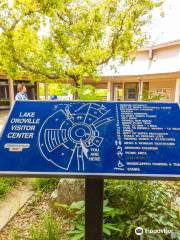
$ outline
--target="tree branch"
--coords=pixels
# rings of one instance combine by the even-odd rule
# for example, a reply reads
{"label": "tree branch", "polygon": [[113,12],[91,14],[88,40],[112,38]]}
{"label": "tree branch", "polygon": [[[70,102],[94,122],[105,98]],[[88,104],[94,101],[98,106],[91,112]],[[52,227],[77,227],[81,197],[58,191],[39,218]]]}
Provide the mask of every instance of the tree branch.
{"label": "tree branch", "polygon": [[[17,57],[16,52],[14,47],[13,42],[12,36],[10,36],[11,46],[12,57],[14,62],[23,69],[27,71],[28,72],[29,72],[39,75],[46,77],[47,79],[56,80],[60,79],[60,76],[59,75],[54,73],[50,74],[48,74],[33,67],[23,62]],[[66,70],[65,72],[65,75],[69,77],[70,78],[71,78],[75,81],[77,77],[77,76],[69,74]]]}
{"label": "tree branch", "polygon": [[17,19],[15,19],[14,23],[12,25],[9,30],[9,31],[13,31],[17,25],[23,18],[31,15],[32,14],[40,12],[40,9],[36,9],[38,10],[32,11],[29,10],[28,12]]}
{"label": "tree branch", "polygon": [[31,72],[35,74],[41,75],[49,79],[57,79],[60,77],[56,74],[48,74],[41,71],[40,70],[28,65],[20,60],[17,56],[13,43],[13,40],[11,35],[7,36],[9,37],[10,44],[12,56],[14,62],[18,65],[25,70],[29,72]]}
{"label": "tree branch", "polygon": [[6,30],[2,23],[0,21],[0,28],[5,31]]}
{"label": "tree branch", "polygon": [[[109,60],[111,59],[115,52],[117,46],[116,43],[119,36],[123,28],[124,23],[125,19],[127,16],[128,15],[124,15],[123,20],[122,18],[121,25],[118,27],[120,27],[116,33],[114,34],[111,44],[111,51],[109,56],[108,57],[97,64],[98,66],[108,63]],[[129,13],[131,9],[134,5],[132,3],[128,9],[128,13]]]}
{"label": "tree branch", "polygon": [[57,11],[56,15],[57,13],[57,17],[65,23],[69,25],[73,24],[69,21],[63,18],[63,16],[61,16]]}

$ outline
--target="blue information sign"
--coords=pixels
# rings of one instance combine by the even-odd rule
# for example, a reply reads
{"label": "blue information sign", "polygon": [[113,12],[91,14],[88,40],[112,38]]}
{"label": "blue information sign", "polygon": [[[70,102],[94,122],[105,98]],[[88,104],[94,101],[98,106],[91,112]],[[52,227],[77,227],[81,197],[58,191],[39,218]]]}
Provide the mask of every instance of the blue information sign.
{"label": "blue information sign", "polygon": [[126,177],[131,178],[138,177],[142,178],[147,177],[154,178],[158,177],[167,178],[180,178],[180,109],[178,104],[172,103],[118,102],[80,102],[72,101],[68,102],[50,101],[32,101],[20,102],[15,103],[1,137],[0,142],[0,175],[42,175],[85,176]]}

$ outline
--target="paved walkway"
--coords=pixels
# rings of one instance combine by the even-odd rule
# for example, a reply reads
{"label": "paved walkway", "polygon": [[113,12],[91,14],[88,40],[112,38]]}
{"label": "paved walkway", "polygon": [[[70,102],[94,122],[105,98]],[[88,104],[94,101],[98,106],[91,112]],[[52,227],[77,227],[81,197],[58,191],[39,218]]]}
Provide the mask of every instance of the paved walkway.
{"label": "paved walkway", "polygon": [[24,205],[32,196],[34,192],[32,189],[32,186],[29,181],[23,184],[25,185],[21,185],[16,188],[9,193],[4,199],[0,201],[0,230],[6,226],[6,225],[14,216]]}

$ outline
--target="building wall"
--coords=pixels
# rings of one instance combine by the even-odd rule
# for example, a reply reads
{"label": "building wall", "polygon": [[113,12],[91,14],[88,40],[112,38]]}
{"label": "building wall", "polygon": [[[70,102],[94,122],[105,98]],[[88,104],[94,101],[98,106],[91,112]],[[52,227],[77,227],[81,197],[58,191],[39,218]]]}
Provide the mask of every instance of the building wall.
{"label": "building wall", "polygon": [[[102,74],[104,76],[111,76],[126,75],[124,76],[131,75],[143,75],[148,74],[167,73],[176,72],[180,71],[180,43],[178,44],[164,47],[140,50],[135,53],[131,53],[130,56],[135,58],[136,59],[132,62],[133,61],[128,61],[123,65],[120,64],[119,60],[113,61],[108,64],[109,65],[103,67]],[[117,65],[116,69],[111,69],[111,65]]]}
{"label": "building wall", "polygon": [[[129,101],[131,100],[127,98],[127,89],[130,88],[134,88],[136,93],[136,98],[133,99],[133,101],[138,100],[145,100],[147,96],[148,98],[148,93],[145,92],[149,92],[149,96],[152,96],[149,98],[153,98],[156,101],[174,102],[175,101],[176,83],[176,78],[162,79],[158,79],[154,78],[154,79],[149,78],[145,80],[141,80],[143,83],[142,93],[140,90],[140,83],[141,82],[136,79],[132,80],[131,78],[123,80],[120,78],[116,78],[116,80],[112,85],[112,99],[120,101],[125,100],[125,101]],[[111,83],[112,79],[110,79]]]}
{"label": "building wall", "polygon": [[167,48],[157,49],[153,50],[153,54],[152,59],[153,60],[149,61],[148,73],[158,73],[158,72],[162,73],[171,72],[175,72],[180,70],[180,46],[172,46]]}
{"label": "building wall", "polygon": [[[175,92],[176,84],[176,80],[174,79],[169,79],[169,81],[167,80],[150,81],[149,82],[149,92],[153,93],[157,93],[157,91],[161,89],[163,90],[167,90],[168,93],[169,91],[170,99],[162,99],[162,101],[166,101],[173,102],[175,98]],[[162,94],[163,96],[163,93]]]}

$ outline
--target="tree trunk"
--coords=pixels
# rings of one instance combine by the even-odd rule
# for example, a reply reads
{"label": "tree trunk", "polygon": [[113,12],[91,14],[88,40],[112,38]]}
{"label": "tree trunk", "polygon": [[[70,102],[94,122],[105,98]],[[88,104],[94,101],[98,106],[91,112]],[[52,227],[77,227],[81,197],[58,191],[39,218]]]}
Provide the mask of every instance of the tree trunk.
{"label": "tree trunk", "polygon": [[74,93],[73,96],[73,100],[77,100],[81,98],[80,97],[78,91],[79,86],[80,86],[78,82],[78,78],[76,77],[74,77],[73,80],[74,80],[74,84],[75,88],[76,88]]}

